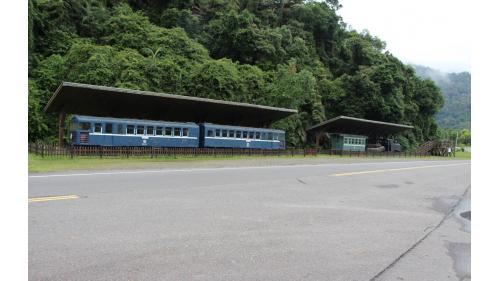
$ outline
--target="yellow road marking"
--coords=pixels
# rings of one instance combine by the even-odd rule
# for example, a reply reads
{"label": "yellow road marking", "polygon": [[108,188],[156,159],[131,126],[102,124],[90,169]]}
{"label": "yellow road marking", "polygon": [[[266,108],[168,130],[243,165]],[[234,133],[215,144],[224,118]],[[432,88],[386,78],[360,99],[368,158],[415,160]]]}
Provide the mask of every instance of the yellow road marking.
{"label": "yellow road marking", "polygon": [[63,196],[55,196],[39,197],[29,198],[28,201],[29,203],[36,202],[42,202],[49,201],[62,200],[75,199],[80,198],[76,195],[65,195]]}
{"label": "yellow road marking", "polygon": [[454,166],[463,165],[467,165],[470,163],[462,163],[458,164],[438,165],[423,166],[419,166],[400,168],[386,169],[376,170],[360,171],[356,172],[338,173],[332,174],[329,176],[343,176],[358,175],[362,174],[379,173],[383,172],[402,171],[407,170],[422,169],[426,168],[443,167]]}

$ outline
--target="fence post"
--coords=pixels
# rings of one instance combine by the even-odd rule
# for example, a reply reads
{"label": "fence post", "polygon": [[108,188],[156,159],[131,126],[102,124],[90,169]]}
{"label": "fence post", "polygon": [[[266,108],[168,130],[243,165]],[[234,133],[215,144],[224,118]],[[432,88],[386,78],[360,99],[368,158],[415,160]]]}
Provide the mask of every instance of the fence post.
{"label": "fence post", "polygon": [[41,153],[42,159],[44,156],[44,151],[45,153],[44,149],[45,151],[45,147],[42,143],[41,149]]}
{"label": "fence post", "polygon": [[74,157],[74,152],[73,145],[70,145],[70,151],[71,159],[75,158]]}
{"label": "fence post", "polygon": [[103,156],[103,148],[101,145],[99,148],[99,153],[101,160]]}

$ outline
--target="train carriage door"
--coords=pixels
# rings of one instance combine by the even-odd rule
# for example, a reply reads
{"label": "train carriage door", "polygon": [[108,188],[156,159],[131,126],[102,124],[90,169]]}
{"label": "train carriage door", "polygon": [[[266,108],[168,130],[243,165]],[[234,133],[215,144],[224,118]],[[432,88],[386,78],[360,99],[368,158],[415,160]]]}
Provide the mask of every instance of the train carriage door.
{"label": "train carriage door", "polygon": [[105,122],[103,130],[104,128],[103,136],[104,138],[103,145],[110,146],[114,145],[113,140],[113,124],[111,123],[106,123]]}
{"label": "train carriage door", "polygon": [[143,146],[147,146],[148,144],[148,138],[149,137],[145,136],[145,126],[143,125],[137,125],[137,127],[136,132],[137,136],[141,138],[141,145]]}
{"label": "train carriage door", "polygon": [[205,130],[205,124],[199,124],[199,147],[201,148],[205,147],[205,139],[207,132]]}
{"label": "train carriage door", "polygon": [[285,145],[285,137],[283,133],[279,133],[278,136],[278,138],[280,142],[280,148],[284,149],[286,148]]}

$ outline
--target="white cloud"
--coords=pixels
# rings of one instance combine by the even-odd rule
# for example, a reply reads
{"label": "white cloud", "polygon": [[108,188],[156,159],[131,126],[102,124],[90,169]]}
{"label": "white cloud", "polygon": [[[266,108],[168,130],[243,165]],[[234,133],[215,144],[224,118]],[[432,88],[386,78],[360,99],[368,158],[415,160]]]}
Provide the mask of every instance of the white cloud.
{"label": "white cloud", "polygon": [[422,0],[418,1],[388,0],[346,0],[341,2],[343,7],[338,11],[346,23],[359,31],[366,29],[373,35],[378,37],[387,43],[387,49],[404,62],[424,65],[448,72],[470,71],[471,45],[471,3],[460,0]]}

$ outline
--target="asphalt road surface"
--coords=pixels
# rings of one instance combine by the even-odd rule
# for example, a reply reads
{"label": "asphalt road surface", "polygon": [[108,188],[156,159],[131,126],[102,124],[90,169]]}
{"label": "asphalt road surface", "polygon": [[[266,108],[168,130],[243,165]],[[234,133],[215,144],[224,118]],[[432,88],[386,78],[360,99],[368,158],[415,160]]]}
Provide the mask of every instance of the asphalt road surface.
{"label": "asphalt road surface", "polygon": [[459,214],[470,209],[470,161],[410,161],[406,162],[338,163],[314,165],[284,165],[280,166],[102,171],[54,174],[31,174],[29,180],[29,280],[341,280],[408,280],[429,281],[470,279],[470,222]]}

